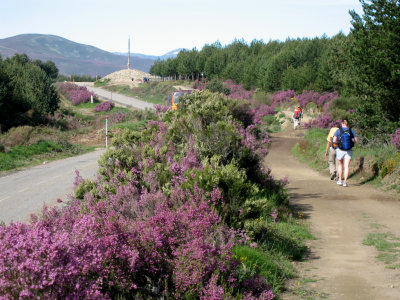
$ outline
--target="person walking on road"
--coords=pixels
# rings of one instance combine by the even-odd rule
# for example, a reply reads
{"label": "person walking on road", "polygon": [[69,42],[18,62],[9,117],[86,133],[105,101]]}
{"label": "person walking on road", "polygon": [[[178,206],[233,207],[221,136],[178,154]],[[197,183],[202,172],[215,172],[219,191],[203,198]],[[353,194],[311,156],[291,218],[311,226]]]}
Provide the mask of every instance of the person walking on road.
{"label": "person walking on road", "polygon": [[295,110],[292,115],[292,119],[294,124],[294,130],[296,130],[296,128],[300,126],[300,122],[303,114],[302,113],[301,107],[299,105]]}
{"label": "person walking on road", "polygon": [[344,119],[341,124],[341,126],[335,133],[333,139],[333,143],[337,143],[338,146],[336,150],[337,167],[338,179],[337,184],[342,186],[347,187],[347,181],[349,173],[349,168],[353,152],[352,148],[357,141],[356,135],[351,128],[348,120]]}
{"label": "person walking on road", "polygon": [[336,181],[338,180],[337,173],[336,151],[337,145],[338,144],[334,143],[333,142],[333,138],[335,133],[339,128],[335,126],[331,128],[327,137],[327,143],[325,151],[325,158],[328,162],[330,175],[330,179],[333,180],[335,179]]}

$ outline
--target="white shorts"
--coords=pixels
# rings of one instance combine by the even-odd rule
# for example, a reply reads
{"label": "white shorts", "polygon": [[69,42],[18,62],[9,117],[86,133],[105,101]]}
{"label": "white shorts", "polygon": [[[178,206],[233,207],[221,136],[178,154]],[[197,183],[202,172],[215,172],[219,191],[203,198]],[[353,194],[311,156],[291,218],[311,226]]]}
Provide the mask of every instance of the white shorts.
{"label": "white shorts", "polygon": [[350,159],[352,158],[353,151],[351,150],[342,150],[338,148],[336,150],[336,158],[337,160]]}

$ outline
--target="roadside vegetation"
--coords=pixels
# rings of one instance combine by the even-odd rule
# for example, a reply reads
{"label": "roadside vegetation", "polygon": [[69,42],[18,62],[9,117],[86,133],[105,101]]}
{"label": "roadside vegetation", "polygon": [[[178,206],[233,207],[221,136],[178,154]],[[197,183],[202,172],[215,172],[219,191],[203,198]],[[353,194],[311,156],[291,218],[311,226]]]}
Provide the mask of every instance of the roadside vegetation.
{"label": "roadside vegetation", "polygon": [[[110,102],[102,102],[85,88],[68,82],[54,83],[58,71],[51,68],[54,64],[50,62],[31,61],[26,55],[17,55],[4,61],[0,59],[0,76],[5,80],[0,82],[2,88],[0,94],[0,112],[1,116],[0,133],[0,174],[14,170],[43,163],[49,161],[77,155],[105,146],[105,120],[108,115],[110,130],[109,135],[110,137],[122,127],[138,128],[143,125],[145,119],[152,118],[153,113],[133,110],[115,106]],[[20,73],[24,74],[19,76],[13,76]],[[35,89],[31,88],[34,84]]]}
{"label": "roadside vegetation", "polygon": [[192,83],[188,81],[179,80],[177,81],[150,81],[142,83],[135,87],[131,87],[128,85],[119,85],[109,84],[109,80],[100,79],[95,82],[93,86],[103,88],[113,92],[119,93],[128,96],[132,97],[151,103],[163,105],[166,105],[168,99],[168,95],[177,90],[174,86],[187,86],[191,87]]}
{"label": "roadside vegetation", "polygon": [[[268,133],[265,124],[258,122],[251,106],[246,105],[240,100],[229,99],[220,94],[203,91],[188,96],[176,112],[159,106],[156,119],[143,125],[139,130],[125,129],[115,135],[112,141],[114,147],[106,151],[99,163],[99,178],[94,181],[84,180],[77,175],[75,198],[62,209],[55,208],[32,220],[31,224],[17,224],[0,228],[0,266],[2,278],[0,291],[5,295],[36,297],[56,296],[61,297],[97,296],[115,298],[208,298],[216,295],[240,299],[272,299],[283,290],[285,281],[297,273],[290,262],[303,259],[307,249],[303,241],[312,238],[302,220],[290,209],[285,189],[286,180],[275,181],[261,163],[268,146]],[[38,264],[32,265],[25,260],[25,246],[35,250],[29,256]],[[39,238],[15,246],[14,239],[24,240],[33,234]],[[22,264],[28,268],[24,275],[19,272],[18,283],[14,278]],[[37,275],[34,286],[29,276],[33,271]],[[52,274],[59,280],[53,281],[45,274]],[[78,266],[74,262],[78,256],[81,262]],[[44,256],[40,249],[47,249]]]}
{"label": "roadside vegetation", "polygon": [[379,224],[373,224],[375,228],[375,232],[371,233],[364,239],[363,244],[369,246],[375,247],[378,252],[377,260],[384,263],[388,269],[400,269],[400,238],[391,233],[387,232],[383,232],[382,228],[381,230],[375,226]]}
{"label": "roadside vegetation", "polygon": [[[196,91],[182,101],[175,112],[161,105],[153,112],[124,109],[99,100],[84,88],[70,83],[53,83],[59,74],[51,62],[32,61],[22,54],[0,61],[0,161],[2,170],[9,170],[86,151],[104,144],[106,115],[110,121],[112,147],[101,157],[97,180],[86,180],[76,174],[74,198],[62,208],[44,209],[42,216],[33,216],[30,223],[0,226],[0,296],[15,298],[212,299],[278,299],[288,279],[297,277],[293,262],[303,260],[307,252],[306,241],[313,238],[299,212],[291,211],[285,187],[287,179],[275,180],[261,162],[268,151],[269,134],[280,130],[287,119],[284,111],[300,105],[312,119],[304,125],[308,130],[303,141],[293,149],[293,153],[317,169],[325,169],[324,153],[328,128],[343,118],[349,117],[361,139],[354,152],[352,175],[362,182],[375,182],[399,191],[400,155],[399,90],[395,87],[399,79],[397,49],[393,46],[399,32],[390,21],[400,8],[385,1],[363,2],[364,17],[351,12],[353,29],[348,36],[340,34],[332,38],[301,39],[266,43],[254,41],[249,45],[237,40],[226,48],[217,43],[205,46],[202,50],[182,51],[176,59],[156,62],[151,71],[153,75],[186,80],[147,82],[133,88],[126,86],[111,86],[104,80],[95,81],[96,86],[158,104],[163,104],[176,86],[192,86]],[[363,243],[378,247],[392,267],[397,268],[398,238],[381,232],[369,234]],[[395,260],[390,253],[396,252]]]}
{"label": "roadside vegetation", "polygon": [[[391,190],[400,194],[400,154],[393,144],[385,144],[387,145],[365,147],[361,145],[355,145],[353,152],[352,162],[350,165],[350,173],[349,177],[360,183],[370,183],[385,190]],[[292,153],[303,162],[316,169],[323,171],[328,175],[327,164],[325,158],[326,138],[330,129],[320,128],[312,128],[307,131],[304,137],[304,140],[299,143],[292,149]]]}
{"label": "roadside vegetation", "polygon": [[0,160],[0,172],[18,169],[24,167],[40,164],[44,162],[63,158],[80,154],[94,149],[94,146],[83,146],[73,144],[67,141],[67,135],[53,128],[41,126],[21,126],[10,129],[7,133],[0,136],[1,143]]}

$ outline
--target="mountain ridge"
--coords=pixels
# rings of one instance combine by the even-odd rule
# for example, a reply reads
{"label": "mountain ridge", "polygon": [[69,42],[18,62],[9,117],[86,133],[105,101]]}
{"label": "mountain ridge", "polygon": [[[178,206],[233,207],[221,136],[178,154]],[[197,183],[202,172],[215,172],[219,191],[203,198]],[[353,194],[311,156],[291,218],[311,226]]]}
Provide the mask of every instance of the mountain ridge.
{"label": "mountain ridge", "polygon": [[[179,48],[172,50],[167,53],[160,56],[150,55],[143,54],[137,53],[131,53],[131,56],[135,56],[143,58],[147,58],[157,60],[157,59],[164,60],[165,60],[169,58],[175,58],[180,51],[185,50],[187,50],[184,48]],[[124,56],[128,57],[128,53],[126,52],[111,52],[117,55]]]}
{"label": "mountain ridge", "polygon": [[[50,60],[54,62],[59,70],[59,74],[70,75],[77,75],[104,76],[118,70],[127,68],[127,60],[126,56],[112,53],[90,45],[78,43],[56,35],[44,34],[22,34],[11,37],[0,39],[0,54],[3,58],[10,57],[17,53],[26,55],[33,60],[38,59],[45,61]],[[158,57],[152,58],[143,54],[131,54],[130,62],[132,68],[147,72]]]}

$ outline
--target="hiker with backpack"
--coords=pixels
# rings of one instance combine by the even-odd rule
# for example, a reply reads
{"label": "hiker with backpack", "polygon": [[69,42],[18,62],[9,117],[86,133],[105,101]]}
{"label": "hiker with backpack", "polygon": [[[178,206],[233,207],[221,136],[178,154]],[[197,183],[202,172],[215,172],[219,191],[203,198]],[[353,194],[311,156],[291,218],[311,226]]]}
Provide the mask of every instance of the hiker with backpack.
{"label": "hiker with backpack", "polygon": [[297,127],[300,126],[300,121],[302,117],[302,111],[300,106],[298,106],[295,110],[292,115],[292,119],[294,124],[294,129],[295,131]]}
{"label": "hiker with backpack", "polygon": [[330,179],[333,180],[335,179],[336,181],[338,180],[337,171],[336,152],[337,144],[333,142],[333,138],[335,133],[339,128],[340,127],[335,126],[331,128],[329,133],[327,137],[327,144],[325,152],[325,158],[328,162],[330,175]]}
{"label": "hiker with backpack", "polygon": [[333,143],[337,143],[338,146],[336,150],[337,167],[338,179],[337,184],[342,186],[347,187],[347,181],[349,173],[349,169],[351,158],[353,153],[352,148],[357,141],[356,135],[351,128],[347,119],[344,119],[341,124],[341,126],[335,133],[333,139]]}

